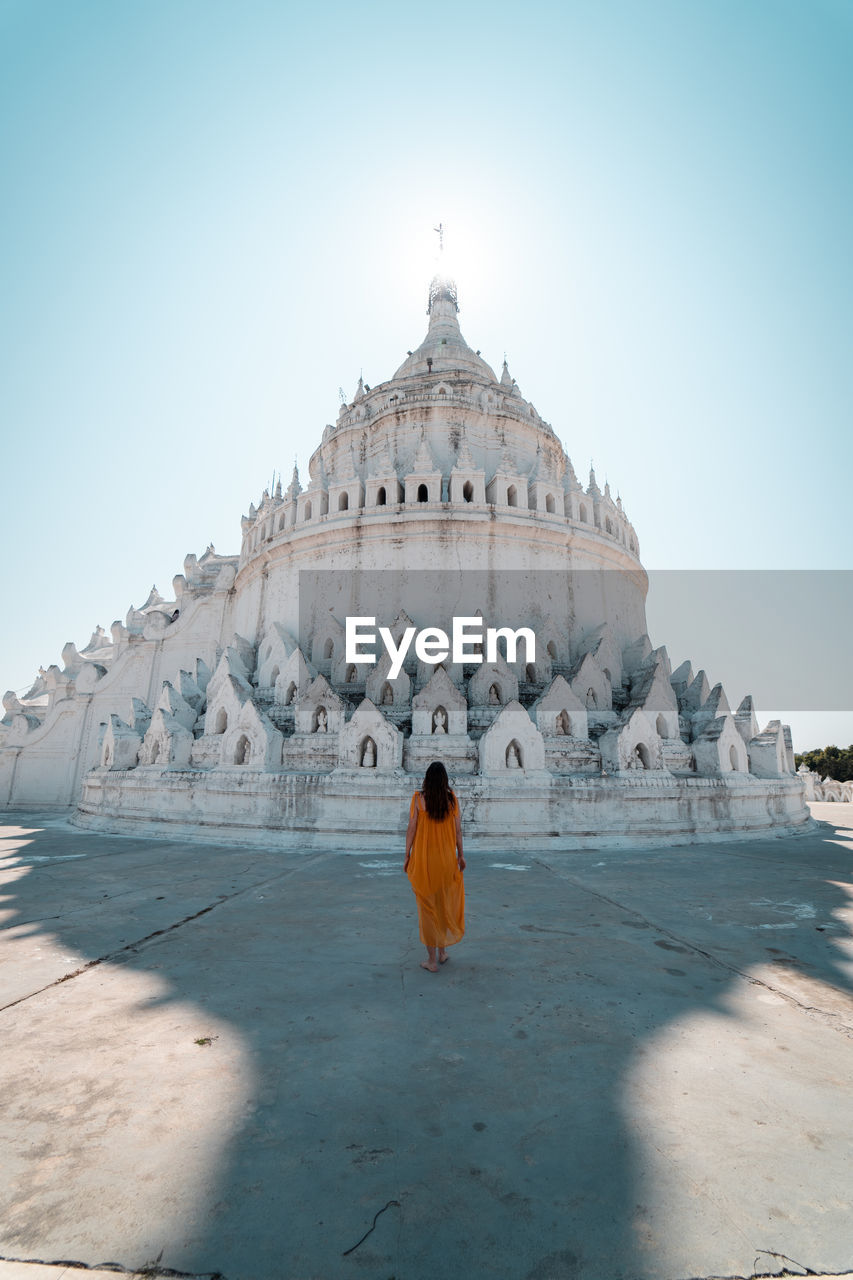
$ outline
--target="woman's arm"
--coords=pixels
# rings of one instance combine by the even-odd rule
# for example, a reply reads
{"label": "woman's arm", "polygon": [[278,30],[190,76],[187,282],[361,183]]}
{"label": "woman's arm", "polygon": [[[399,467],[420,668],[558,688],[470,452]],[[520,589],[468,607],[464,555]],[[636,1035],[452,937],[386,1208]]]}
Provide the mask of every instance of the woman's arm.
{"label": "woman's arm", "polygon": [[466,866],[466,862],[463,855],[463,842],[461,824],[461,817],[460,808],[457,799],[455,821],[456,839],[457,861],[460,870],[464,870]]}
{"label": "woman's arm", "polygon": [[404,870],[406,870],[409,864],[413,844],[418,823],[418,817],[419,809],[417,803],[414,803],[410,817],[406,835],[405,853]]}

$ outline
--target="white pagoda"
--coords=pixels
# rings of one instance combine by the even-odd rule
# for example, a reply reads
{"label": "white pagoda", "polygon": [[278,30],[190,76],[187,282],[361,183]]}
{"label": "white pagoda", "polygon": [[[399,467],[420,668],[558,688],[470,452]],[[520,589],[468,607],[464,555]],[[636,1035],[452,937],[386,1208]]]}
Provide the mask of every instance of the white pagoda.
{"label": "white pagoda", "polygon": [[[722,688],[686,662],[673,672],[665,647],[653,647],[644,623],[647,582],[634,529],[608,485],[580,484],[563,445],[503,366],[500,376],[463,340],[454,282],[437,276],[429,289],[428,334],[385,384],[359,387],[312,455],[304,489],[296,470],[285,492],[279,484],[243,517],[240,554],[188,556],[168,602],[156,592],[79,651],[70,643],[21,700],[7,693],[0,730],[0,807],[74,807],[77,822],[102,829],[313,845],[397,846],[404,831],[409,799],[431,759],[444,760],[460,798],[468,840],[485,846],[577,847],[649,841],[659,843],[792,828],[809,821],[802,780],[795,775],[790,731],[776,720],[760,730],[749,697],[733,712]],[[411,646],[397,675],[381,647],[373,664],[353,662],[346,651],[347,618],[371,617],[399,642],[409,628],[446,627],[456,615],[533,631],[536,651],[475,652],[465,661],[424,662]]]}

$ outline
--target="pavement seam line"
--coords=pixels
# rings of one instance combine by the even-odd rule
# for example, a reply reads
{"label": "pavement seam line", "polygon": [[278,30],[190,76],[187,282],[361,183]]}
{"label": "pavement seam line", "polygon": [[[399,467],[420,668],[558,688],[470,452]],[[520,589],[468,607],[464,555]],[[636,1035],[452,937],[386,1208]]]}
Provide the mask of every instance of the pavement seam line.
{"label": "pavement seam line", "polygon": [[[119,890],[93,902],[67,912],[61,912],[48,916],[39,916],[28,919],[11,921],[0,926],[0,933],[31,925],[40,925],[78,915],[109,902],[117,901],[124,897],[133,896],[134,890]],[[240,891],[257,888],[273,882],[282,875],[286,875],[300,869],[299,867],[293,867],[270,879],[245,886]],[[107,853],[99,855],[84,855],[88,862],[112,856]],[[134,870],[147,870],[150,866],[160,870],[160,864],[153,863],[143,864]],[[250,874],[251,864],[235,874],[243,875]],[[320,853],[310,860],[312,863],[323,857],[330,856],[326,853]],[[45,869],[40,869],[43,875]]]}
{"label": "pavement seam line", "polygon": [[[170,925],[155,931],[100,957],[94,959],[38,989],[16,999],[0,1007],[0,1014],[40,995],[59,985],[81,976],[101,964],[115,961],[129,953],[134,953],[152,941],[170,933],[202,917],[228,902],[261,888],[265,888],[283,879],[289,878],[308,865],[312,865],[332,855],[324,853],[319,854],[296,867],[291,867],[277,875],[242,888],[230,894],[220,895],[216,901]],[[7,1260],[0,1256],[0,1262]]]}
{"label": "pavement seam line", "polygon": [[532,860],[559,878],[571,884],[577,889],[642,921],[646,925],[705,959],[715,966],[745,979],[749,984],[763,988],[790,1005],[849,1039],[853,1039],[853,1028],[837,1015],[815,1006],[806,1004],[783,990],[729,962],[723,960],[691,941],[649,919],[641,912],[589,887],[573,877],[558,870],[539,857]]}

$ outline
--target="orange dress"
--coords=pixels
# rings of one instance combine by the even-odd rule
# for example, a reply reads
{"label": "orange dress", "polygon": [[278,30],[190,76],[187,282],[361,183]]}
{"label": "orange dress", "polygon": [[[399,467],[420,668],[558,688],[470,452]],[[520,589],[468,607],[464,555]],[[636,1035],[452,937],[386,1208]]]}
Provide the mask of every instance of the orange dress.
{"label": "orange dress", "polygon": [[420,792],[413,796],[410,809],[410,818],[418,805],[418,822],[407,873],[417,901],[421,941],[427,946],[441,948],[456,944],[464,935],[464,882],[456,857],[456,816],[459,804],[451,791],[452,807],[444,819],[435,822],[419,804]]}

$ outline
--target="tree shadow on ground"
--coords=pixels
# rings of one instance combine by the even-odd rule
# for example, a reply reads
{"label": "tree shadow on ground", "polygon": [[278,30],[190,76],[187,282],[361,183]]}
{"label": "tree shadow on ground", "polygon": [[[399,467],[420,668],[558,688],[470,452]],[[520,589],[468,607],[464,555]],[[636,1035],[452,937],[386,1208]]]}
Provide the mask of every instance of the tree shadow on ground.
{"label": "tree shadow on ground", "polygon": [[[160,1254],[160,1267],[236,1280],[420,1279],[440,1275],[535,1280],[659,1280],[780,1270],[786,1256],[823,1271],[853,1263],[846,1190],[825,1204],[849,1120],[836,1113],[837,1142],[816,1146],[789,1117],[789,1090],[807,1090],[810,1054],[849,1079],[853,996],[847,945],[853,835],[823,827],[808,836],[640,852],[469,857],[467,937],[438,976],[420,970],[414,905],[398,860],[385,855],[299,854],[88,835],[55,821],[25,821],[20,835],[9,816],[0,830],[6,853],[4,1036],[28,1048],[3,1070],[10,1160],[0,1206],[0,1255],[138,1266]],[[755,1090],[778,1111],[774,1142],[757,1145]],[[725,1073],[716,1079],[701,1066],[718,1056]]]}

